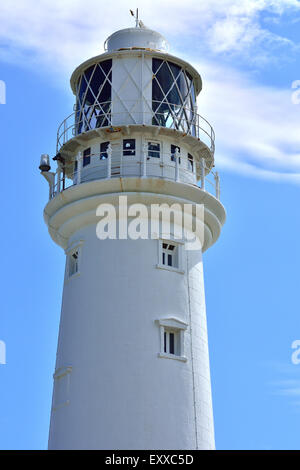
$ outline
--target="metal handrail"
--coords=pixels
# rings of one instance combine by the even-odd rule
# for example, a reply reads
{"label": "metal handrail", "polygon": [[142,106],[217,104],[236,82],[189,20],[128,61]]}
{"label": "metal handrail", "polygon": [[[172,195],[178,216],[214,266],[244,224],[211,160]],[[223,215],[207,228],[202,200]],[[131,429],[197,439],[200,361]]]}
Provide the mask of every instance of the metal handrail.
{"label": "metal handrail", "polygon": [[[110,145],[103,159],[103,153],[98,153],[90,154],[91,163],[83,167],[84,157],[81,151],[77,156],[72,168],[67,171],[67,176],[60,166],[58,167],[50,187],[50,200],[62,191],[72,186],[87,182],[98,180],[109,179],[117,177],[155,177],[178,182],[183,182],[197,187],[197,182],[195,162],[192,169],[186,159],[182,160],[183,157],[177,151],[176,154],[165,153],[161,153],[159,158],[149,156],[145,148],[139,159],[137,155],[131,156],[121,157],[119,161],[112,160],[112,148]],[[200,164],[203,170],[200,182],[201,189],[205,190],[206,183],[210,184],[216,198],[220,199],[220,186],[218,172],[212,172],[205,177],[206,164],[204,159],[200,159]],[[78,167],[75,171],[75,162]],[[211,179],[212,175],[213,181]]]}
{"label": "metal handrail", "polygon": [[[204,142],[213,154],[215,149],[215,134],[213,129],[209,122],[202,116],[197,113],[193,109],[175,104],[157,101],[131,101],[120,101],[100,103],[99,114],[89,117],[79,109],[70,114],[60,125],[57,132],[57,153],[63,145],[73,138],[83,133],[99,128],[135,124],[146,124],[146,122],[151,121],[151,125],[168,128],[175,129],[198,138]],[[152,110],[152,102],[161,105],[167,105],[169,109],[168,114],[168,121],[165,113]],[[111,107],[115,104],[124,106],[124,111],[120,112],[114,112]],[[191,118],[183,117],[191,115]],[[128,117],[132,121],[128,123]],[[107,111],[104,108],[110,107]],[[147,110],[143,109],[147,106]],[[82,116],[82,119],[77,119]]]}

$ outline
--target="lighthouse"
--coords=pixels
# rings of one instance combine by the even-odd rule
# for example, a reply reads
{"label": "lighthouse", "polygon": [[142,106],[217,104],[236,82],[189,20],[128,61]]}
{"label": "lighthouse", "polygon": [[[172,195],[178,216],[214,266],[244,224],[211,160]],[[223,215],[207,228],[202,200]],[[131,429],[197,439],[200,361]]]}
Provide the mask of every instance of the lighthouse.
{"label": "lighthouse", "polygon": [[[115,31],[104,43],[104,52],[78,66],[71,77],[71,87],[75,97],[74,109],[60,126],[57,133],[57,151],[52,163],[48,154],[41,155],[40,170],[49,185],[49,199],[44,210],[44,217],[52,240],[64,250],[66,262],[55,371],[53,375],[53,392],[48,449],[215,449],[202,253],[217,241],[225,220],[225,211],[220,201],[219,175],[214,168],[215,135],[213,129],[197,108],[197,98],[202,88],[201,77],[194,67],[181,58],[171,55],[168,43],[162,35],[148,28],[137,18],[135,27]],[[203,217],[191,214],[200,229],[195,234],[197,247],[188,248],[186,239],[176,236],[181,212],[182,218],[186,207],[201,207]],[[128,235],[127,229],[134,218],[136,206],[145,208],[139,219],[151,213],[157,223],[142,237]],[[170,218],[170,230],[166,232],[159,211],[153,216],[152,207],[174,208]],[[105,213],[108,221],[117,227],[112,236],[102,236],[99,229]],[[112,208],[110,220],[106,212]]]}

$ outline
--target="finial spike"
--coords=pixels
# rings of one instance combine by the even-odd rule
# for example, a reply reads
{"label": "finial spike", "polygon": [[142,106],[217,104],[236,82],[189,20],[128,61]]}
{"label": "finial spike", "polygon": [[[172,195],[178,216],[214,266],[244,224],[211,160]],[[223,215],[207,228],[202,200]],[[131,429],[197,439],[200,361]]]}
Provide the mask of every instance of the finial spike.
{"label": "finial spike", "polygon": [[136,27],[140,26],[139,25],[139,19],[138,14],[139,16],[138,7],[136,10]]}
{"label": "finial spike", "polygon": [[130,9],[129,12],[130,10],[131,17],[132,15],[135,19],[136,26],[137,28],[140,27],[144,27],[144,24],[139,19],[139,10],[137,7],[136,12],[135,14],[134,11]]}

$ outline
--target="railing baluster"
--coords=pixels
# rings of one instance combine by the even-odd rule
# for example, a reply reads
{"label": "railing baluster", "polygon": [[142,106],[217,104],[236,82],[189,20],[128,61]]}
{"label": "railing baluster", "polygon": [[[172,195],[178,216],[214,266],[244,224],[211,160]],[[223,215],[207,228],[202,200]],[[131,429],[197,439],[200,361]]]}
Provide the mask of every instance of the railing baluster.
{"label": "railing baluster", "polygon": [[112,151],[112,147],[110,142],[107,148],[107,178],[111,178],[111,163]]}
{"label": "railing baluster", "polygon": [[81,152],[80,151],[77,155],[77,184],[80,184],[81,182],[81,167],[82,157],[83,153]]}
{"label": "railing baluster", "polygon": [[206,159],[202,158],[200,160],[200,175],[201,189],[205,190],[205,160]]}
{"label": "railing baluster", "polygon": [[178,150],[178,148],[176,148],[175,153],[175,181],[178,182],[179,182],[179,162],[180,154]]}
{"label": "railing baluster", "polygon": [[57,193],[60,193],[61,189],[61,171],[59,167],[58,167],[56,172],[57,184],[56,183],[57,189]]}
{"label": "railing baluster", "polygon": [[147,175],[147,160],[148,146],[146,142],[144,142],[143,147],[143,168],[142,177],[146,177]]}
{"label": "railing baluster", "polygon": [[219,174],[217,171],[214,176],[215,180],[215,187],[216,193],[216,197],[219,201],[220,197],[220,179]]}

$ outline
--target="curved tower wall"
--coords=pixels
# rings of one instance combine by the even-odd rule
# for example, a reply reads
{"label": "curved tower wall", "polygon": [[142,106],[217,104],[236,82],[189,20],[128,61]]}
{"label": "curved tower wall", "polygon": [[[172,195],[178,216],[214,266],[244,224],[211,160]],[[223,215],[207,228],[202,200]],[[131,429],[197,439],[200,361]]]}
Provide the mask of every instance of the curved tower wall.
{"label": "curved tower wall", "polygon": [[[72,280],[65,279],[56,367],[56,372],[70,370],[63,378],[55,378],[49,449],[195,449],[214,448],[214,437],[210,382],[202,260],[202,253],[182,250],[182,274],[158,268],[159,240],[97,240],[95,225],[89,225],[74,233],[69,244],[81,243],[80,274]],[[173,318],[187,325],[184,335],[184,356],[186,361],[161,357],[160,332],[159,320]],[[65,394],[61,396],[60,391],[64,386]]]}

